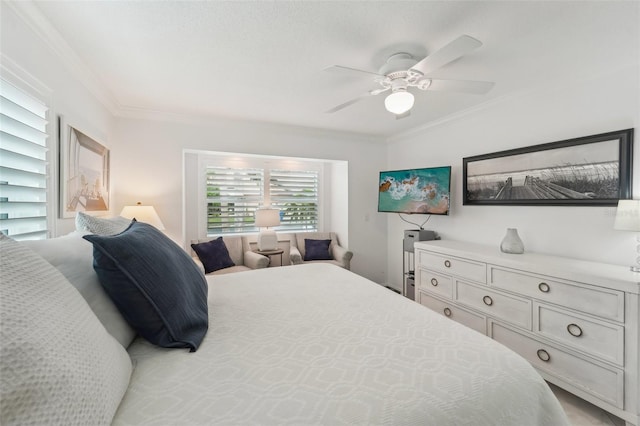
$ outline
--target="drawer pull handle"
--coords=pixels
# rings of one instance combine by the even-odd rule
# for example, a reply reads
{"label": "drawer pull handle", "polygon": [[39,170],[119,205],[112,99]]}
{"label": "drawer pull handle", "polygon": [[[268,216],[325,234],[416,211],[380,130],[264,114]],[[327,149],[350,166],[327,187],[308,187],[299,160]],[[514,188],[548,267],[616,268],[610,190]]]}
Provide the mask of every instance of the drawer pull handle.
{"label": "drawer pull handle", "polygon": [[438,284],[438,280],[436,278],[432,278],[431,281],[430,281],[433,286],[437,286]]}
{"label": "drawer pull handle", "polygon": [[583,330],[576,324],[572,323],[567,326],[567,330],[569,333],[570,334],[575,337],[581,337],[583,333]]}
{"label": "drawer pull handle", "polygon": [[538,358],[544,362],[549,362],[551,358],[549,353],[545,350],[543,349],[539,349],[538,351],[537,349],[537,354]]}
{"label": "drawer pull handle", "polygon": [[493,301],[491,297],[489,296],[484,296],[482,300],[487,306],[491,306],[493,303]]}
{"label": "drawer pull handle", "polygon": [[548,293],[550,291],[550,287],[547,283],[543,282],[540,282],[538,286],[539,290],[544,293]]}
{"label": "drawer pull handle", "polygon": [[444,315],[448,317],[451,317],[452,313],[450,309],[451,308],[445,307],[443,311],[444,311]]}
{"label": "drawer pull handle", "polygon": [[444,263],[445,267],[449,268],[450,266],[451,268],[451,262],[449,260],[445,260]]}

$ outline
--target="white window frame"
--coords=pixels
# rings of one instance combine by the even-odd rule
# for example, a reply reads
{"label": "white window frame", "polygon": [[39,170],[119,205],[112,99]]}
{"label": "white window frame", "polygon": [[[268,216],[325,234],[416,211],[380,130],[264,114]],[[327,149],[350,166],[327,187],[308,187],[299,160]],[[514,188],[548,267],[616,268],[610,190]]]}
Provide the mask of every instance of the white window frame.
{"label": "white window frame", "polygon": [[46,120],[46,163],[46,226],[47,228],[46,237],[49,238],[56,235],[56,221],[58,201],[56,197],[58,187],[57,168],[56,169],[58,155],[57,144],[57,138],[58,122],[53,103],[53,91],[35,77],[26,71],[6,56],[0,53],[0,78],[13,86],[43,103],[47,107]]}
{"label": "white window frame", "polygon": [[[312,170],[318,172],[318,230],[322,230],[324,221],[324,206],[325,200],[324,191],[325,185],[323,181],[324,173],[324,166],[323,161],[319,160],[297,158],[218,152],[198,153],[198,235],[207,237],[207,220],[206,171],[207,167],[252,168],[259,168],[264,169],[264,181],[265,195],[261,207],[268,207],[271,203],[268,190],[270,174],[269,169],[294,170]],[[247,235],[247,233],[225,233],[220,235]],[[286,233],[290,230],[278,230],[276,227],[276,231]]]}

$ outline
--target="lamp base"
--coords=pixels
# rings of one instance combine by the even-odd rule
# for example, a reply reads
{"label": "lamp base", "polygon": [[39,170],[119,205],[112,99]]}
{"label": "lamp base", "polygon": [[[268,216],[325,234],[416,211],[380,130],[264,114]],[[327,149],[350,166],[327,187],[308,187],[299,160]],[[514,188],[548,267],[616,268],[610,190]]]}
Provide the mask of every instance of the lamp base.
{"label": "lamp base", "polygon": [[640,267],[638,266],[630,266],[630,270],[633,272],[640,272]]}
{"label": "lamp base", "polygon": [[269,250],[273,250],[277,249],[277,236],[275,230],[265,229],[260,231],[257,241],[257,246],[259,250],[264,251]]}

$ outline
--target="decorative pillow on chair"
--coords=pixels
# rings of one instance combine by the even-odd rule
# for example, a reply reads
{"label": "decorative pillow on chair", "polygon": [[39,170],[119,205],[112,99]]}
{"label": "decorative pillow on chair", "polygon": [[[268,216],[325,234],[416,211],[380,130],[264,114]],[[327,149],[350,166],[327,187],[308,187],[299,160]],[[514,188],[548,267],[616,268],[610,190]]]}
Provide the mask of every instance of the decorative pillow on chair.
{"label": "decorative pillow on chair", "polygon": [[325,240],[305,239],[305,252],[304,259],[305,261],[322,260],[334,260],[329,250],[330,245],[332,240]]}
{"label": "decorative pillow on chair", "polygon": [[75,220],[76,231],[87,231],[97,235],[115,235],[124,231],[131,224],[131,220],[120,216],[109,218],[104,218],[92,216],[82,212],[77,212]]}
{"label": "decorative pillow on chair", "polygon": [[98,275],[100,282],[130,325],[142,336],[156,345],[169,348],[189,348],[194,352],[203,340],[208,328],[207,284],[203,274],[186,252],[153,226],[134,220],[129,228],[117,235],[109,236],[87,235],[83,237],[94,245],[94,267]]}
{"label": "decorative pillow on chair", "polygon": [[224,242],[222,237],[217,237],[219,238],[207,242],[196,244],[191,244],[191,246],[204,266],[207,274],[218,270],[234,266],[235,264],[230,257],[228,250]]}
{"label": "decorative pillow on chair", "polygon": [[7,425],[47,424],[66,425],[109,425],[128,387],[131,371],[131,361],[126,351],[104,328],[80,294],[57,269],[27,247],[0,233],[0,323],[0,374],[2,378],[0,424]]}

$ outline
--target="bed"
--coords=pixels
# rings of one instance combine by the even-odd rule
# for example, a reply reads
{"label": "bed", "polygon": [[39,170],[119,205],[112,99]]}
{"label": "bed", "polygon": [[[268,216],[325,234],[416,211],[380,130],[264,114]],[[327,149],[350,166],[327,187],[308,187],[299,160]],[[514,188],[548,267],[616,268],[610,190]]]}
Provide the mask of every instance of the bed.
{"label": "bed", "polygon": [[[204,277],[188,255],[158,231],[154,231],[162,241],[148,240],[131,252],[140,257],[156,254],[162,243],[194,269],[204,288],[207,330],[196,349],[163,348],[136,335],[98,280],[96,254],[91,252],[90,235],[80,234],[21,244],[0,235],[0,318],[1,323],[0,372],[2,377],[0,423],[4,425],[40,424],[57,425],[339,425],[343,424],[368,425],[568,425],[567,417],[546,383],[524,359],[496,342],[352,272],[331,264],[307,264]],[[142,275],[152,275],[158,266],[172,261],[152,261]]]}
{"label": "bed", "polygon": [[313,264],[253,271],[208,278],[210,323],[207,335],[196,353],[158,348],[139,338],[130,346],[129,353],[135,366],[130,386],[115,416],[114,425],[219,424],[372,424],[487,425],[567,425],[563,411],[546,384],[526,361],[498,343],[364,278],[333,265]]}

